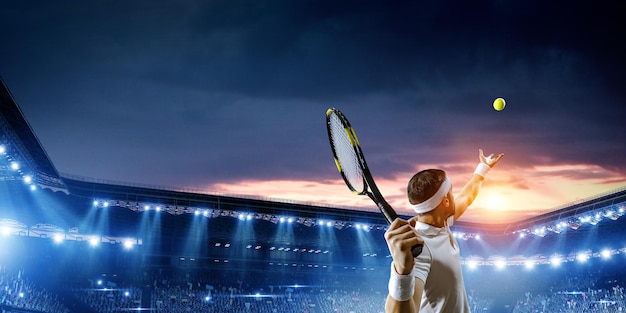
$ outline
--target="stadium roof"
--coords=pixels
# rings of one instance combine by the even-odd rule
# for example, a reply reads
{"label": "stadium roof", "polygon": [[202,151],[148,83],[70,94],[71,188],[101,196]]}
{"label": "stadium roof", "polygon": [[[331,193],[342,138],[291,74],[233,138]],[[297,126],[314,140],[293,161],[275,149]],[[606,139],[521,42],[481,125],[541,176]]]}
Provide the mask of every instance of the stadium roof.
{"label": "stadium roof", "polygon": [[[0,76],[0,143],[4,148],[6,157],[18,162],[22,163],[22,175],[32,174],[35,182],[42,187],[46,187],[54,189],[67,191],[65,186],[58,172],[46,153],[32,129],[14,100],[10,92]],[[20,175],[15,175],[0,168],[0,180],[21,179]]]}

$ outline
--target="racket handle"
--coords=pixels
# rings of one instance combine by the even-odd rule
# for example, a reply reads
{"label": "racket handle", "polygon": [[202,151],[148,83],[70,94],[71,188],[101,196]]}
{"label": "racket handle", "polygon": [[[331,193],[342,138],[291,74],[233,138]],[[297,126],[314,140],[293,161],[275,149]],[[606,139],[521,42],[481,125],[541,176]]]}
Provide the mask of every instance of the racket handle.
{"label": "racket handle", "polygon": [[[390,225],[398,216],[394,209],[383,199],[378,199],[380,200],[375,199],[371,194],[369,198],[372,198],[379,208],[382,214]],[[423,248],[423,244],[417,244],[411,247],[412,256],[415,258],[421,254]]]}
{"label": "racket handle", "polygon": [[411,246],[412,255],[414,258],[420,255],[422,251],[423,247],[423,244],[417,244],[412,247]]}

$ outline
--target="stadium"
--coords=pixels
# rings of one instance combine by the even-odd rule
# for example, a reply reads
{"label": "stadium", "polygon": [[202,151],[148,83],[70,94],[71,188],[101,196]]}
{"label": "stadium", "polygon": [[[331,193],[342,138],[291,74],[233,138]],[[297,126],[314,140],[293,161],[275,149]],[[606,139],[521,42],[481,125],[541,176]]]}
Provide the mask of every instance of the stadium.
{"label": "stadium", "polygon": [[[1,84],[0,94],[0,309],[4,312],[114,312],[137,311],[174,312],[383,312],[391,259],[383,237],[387,224],[378,211],[224,194],[208,194],[201,191],[132,184],[58,173],[5,84]],[[626,307],[624,288],[626,281],[626,187],[555,208],[549,213],[505,224],[456,223],[452,230],[460,245],[466,287],[472,312],[622,312]]]}

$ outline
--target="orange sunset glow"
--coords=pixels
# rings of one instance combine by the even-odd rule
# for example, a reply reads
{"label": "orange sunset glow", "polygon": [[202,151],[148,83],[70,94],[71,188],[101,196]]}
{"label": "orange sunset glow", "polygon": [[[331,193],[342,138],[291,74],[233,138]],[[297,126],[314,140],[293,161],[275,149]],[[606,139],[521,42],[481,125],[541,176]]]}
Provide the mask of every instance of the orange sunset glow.
{"label": "orange sunset glow", "polygon": [[[501,223],[515,221],[551,211],[584,199],[626,188],[626,177],[620,174],[594,165],[572,164],[573,165],[541,166],[527,169],[505,170],[494,168],[489,174],[477,198],[463,218],[463,221],[493,223]],[[356,196],[350,192],[338,174],[335,181],[299,181],[291,180],[269,181],[246,181],[233,184],[217,184],[207,187],[207,190],[232,194],[258,196],[262,195],[267,198],[307,202],[309,203],[376,211],[378,207],[366,196]],[[376,180],[379,188],[389,203],[402,215],[411,215],[404,193],[406,183],[413,173],[398,173],[394,180],[384,179]],[[453,193],[457,193],[470,176],[466,173],[448,171],[453,184]],[[588,177],[581,176],[574,178],[570,177],[572,172],[589,173]]]}

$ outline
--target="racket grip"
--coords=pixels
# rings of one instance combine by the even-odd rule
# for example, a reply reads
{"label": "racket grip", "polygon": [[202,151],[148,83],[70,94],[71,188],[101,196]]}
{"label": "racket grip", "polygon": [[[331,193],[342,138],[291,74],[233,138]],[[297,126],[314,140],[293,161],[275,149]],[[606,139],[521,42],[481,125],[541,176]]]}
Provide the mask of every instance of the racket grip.
{"label": "racket grip", "polygon": [[412,247],[411,248],[412,255],[414,258],[420,255],[422,251],[423,247],[423,244],[417,244]]}

